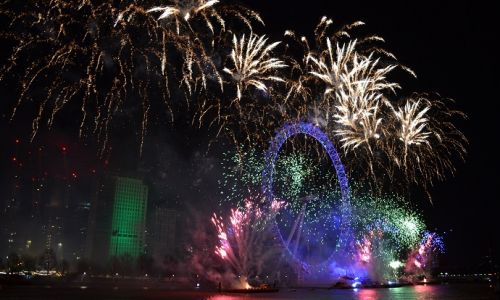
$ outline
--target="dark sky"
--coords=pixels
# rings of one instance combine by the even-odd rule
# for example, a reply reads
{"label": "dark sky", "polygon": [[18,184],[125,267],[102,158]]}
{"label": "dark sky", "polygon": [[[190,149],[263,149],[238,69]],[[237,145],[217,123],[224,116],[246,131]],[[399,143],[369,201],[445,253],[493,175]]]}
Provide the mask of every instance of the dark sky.
{"label": "dark sky", "polygon": [[466,162],[457,165],[456,176],[436,185],[431,191],[434,205],[430,205],[424,197],[414,196],[413,201],[417,201],[424,210],[428,223],[442,231],[453,229],[446,235],[447,253],[442,260],[442,266],[450,268],[466,266],[474,269],[484,262],[484,258],[492,250],[499,255],[500,237],[497,220],[500,213],[497,202],[500,198],[498,191],[498,170],[500,166],[495,141],[498,136],[498,96],[494,94],[499,82],[498,42],[499,38],[493,4],[483,1],[320,1],[255,0],[246,2],[261,13],[266,23],[266,30],[279,37],[285,29],[293,29],[300,34],[308,34],[324,14],[332,19],[337,25],[360,20],[366,23],[365,31],[385,37],[387,49],[395,54],[402,63],[411,67],[418,74],[418,79],[403,83],[403,93],[412,91],[437,92],[443,96],[455,99],[458,107],[468,115],[468,120],[459,125],[470,141]]}
{"label": "dark sky", "polygon": [[[431,228],[435,227],[440,231],[449,231],[446,236],[447,252],[441,263],[446,267],[478,267],[491,250],[499,254],[500,240],[495,219],[499,213],[496,203],[500,198],[498,194],[498,177],[499,161],[496,155],[495,140],[498,136],[497,114],[498,98],[495,92],[499,85],[497,47],[499,33],[495,29],[493,4],[487,4],[476,1],[400,1],[392,3],[381,1],[318,1],[254,0],[241,2],[260,12],[267,25],[258,32],[266,32],[276,39],[280,39],[285,29],[292,29],[301,34],[309,34],[322,16],[329,16],[339,25],[358,20],[366,22],[365,32],[381,35],[386,41],[386,49],[394,53],[402,63],[411,67],[419,75],[417,80],[404,79],[403,84],[403,93],[418,92],[436,92],[456,100],[458,108],[468,114],[468,120],[460,123],[459,127],[466,135],[470,142],[466,162],[457,164],[456,175],[430,189],[434,203],[430,204],[425,196],[415,193],[414,200],[424,211]],[[146,149],[146,156],[152,156],[161,162],[152,171],[158,180],[172,183],[165,191],[167,198],[181,198],[192,193],[193,182],[186,178],[180,178],[176,170],[189,169],[194,178],[201,178],[196,173],[212,170],[217,163],[213,158],[202,160],[199,155],[206,149],[207,138],[201,132],[189,129],[181,123],[166,133],[149,137],[150,141],[160,137],[167,142],[152,141],[157,146]],[[106,168],[95,157],[95,148],[91,145],[85,146],[77,140],[75,131],[56,127],[52,133],[43,134],[31,145],[21,149],[25,152],[44,144],[51,152],[50,157],[60,157],[60,145],[67,144],[77,151],[74,155],[75,167],[83,177],[95,168]],[[5,113],[9,107],[2,98],[0,129],[2,135],[0,177],[13,171],[10,165],[11,156],[16,150],[13,145],[14,138],[21,136],[24,143],[28,142],[25,130],[30,124],[21,118],[9,124]],[[116,167],[118,161],[132,164],[122,169],[133,168],[137,166],[137,149],[117,146],[113,151],[110,163]],[[200,189],[217,183],[213,180],[196,186]],[[178,187],[179,191],[174,191],[172,186]],[[168,150],[160,151],[161,146]],[[162,168],[170,170],[163,173]]]}

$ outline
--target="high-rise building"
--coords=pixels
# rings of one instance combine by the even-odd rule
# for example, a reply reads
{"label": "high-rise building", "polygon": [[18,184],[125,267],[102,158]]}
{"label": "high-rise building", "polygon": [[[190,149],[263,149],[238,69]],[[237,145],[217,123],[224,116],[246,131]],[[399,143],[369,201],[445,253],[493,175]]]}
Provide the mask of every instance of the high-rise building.
{"label": "high-rise building", "polygon": [[175,251],[176,239],[176,232],[178,213],[176,210],[167,208],[163,206],[158,206],[152,214],[151,231],[151,242],[150,240],[151,253],[155,259],[161,261],[167,256],[173,256]]}
{"label": "high-rise building", "polygon": [[89,218],[88,223],[88,230],[86,239],[85,258],[89,260],[93,263],[101,266],[106,264],[108,260],[108,254],[111,232],[111,227],[113,203],[113,196],[115,188],[115,178],[111,176],[103,176],[95,179],[92,189]]}
{"label": "high-rise building", "polygon": [[139,179],[118,176],[104,175],[95,185],[96,190],[93,193],[90,205],[89,223],[87,233],[86,258],[96,264],[103,266],[110,261],[111,258],[128,254],[136,258],[144,251],[145,243],[146,219],[148,192],[148,187]]}
{"label": "high-rise building", "polygon": [[139,179],[108,175],[103,177],[99,184],[91,202],[87,240],[86,253],[86,257],[93,262],[102,265],[106,264],[110,258],[127,254],[135,258],[143,253],[145,245],[146,215],[147,209],[148,187]]}
{"label": "high-rise building", "polygon": [[122,177],[117,177],[115,186],[111,234],[111,240],[109,252],[109,256],[118,256],[128,254],[133,257],[137,257],[144,251],[145,233],[145,227],[147,207],[148,188],[141,180]]}

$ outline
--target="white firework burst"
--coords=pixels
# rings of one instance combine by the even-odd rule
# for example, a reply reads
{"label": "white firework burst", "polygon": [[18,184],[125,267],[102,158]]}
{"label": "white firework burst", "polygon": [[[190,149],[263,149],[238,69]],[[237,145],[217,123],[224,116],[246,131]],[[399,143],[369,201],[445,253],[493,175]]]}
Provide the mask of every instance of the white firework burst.
{"label": "white firework burst", "polygon": [[168,20],[172,19],[175,20],[177,34],[180,33],[181,24],[185,21],[190,28],[189,22],[196,16],[199,16],[204,19],[207,26],[214,33],[214,27],[210,18],[214,17],[221,26],[224,27],[225,23],[222,17],[217,12],[214,7],[220,1],[216,0],[174,0],[172,5],[162,6],[157,6],[147,10],[148,13],[155,12],[161,12],[157,20]]}
{"label": "white firework burst", "polygon": [[285,80],[275,74],[277,69],[288,67],[282,60],[271,56],[272,50],[278,46],[281,42],[276,42],[268,44],[268,39],[265,35],[261,36],[251,34],[247,39],[244,34],[239,40],[234,34],[233,39],[233,48],[230,56],[233,67],[231,69],[226,67],[223,70],[232,77],[236,83],[237,93],[237,99],[240,100],[245,89],[249,86],[253,86],[258,89],[267,92],[268,88],[265,82],[270,81],[284,82]]}
{"label": "white firework burst", "polygon": [[430,106],[422,104],[420,98],[419,100],[409,99],[403,107],[400,107],[393,112],[399,125],[399,129],[397,132],[397,137],[405,145],[405,150],[413,145],[418,146],[423,144],[429,146],[430,146],[428,139],[431,133],[431,132],[427,130],[428,124],[427,112],[430,110]]}

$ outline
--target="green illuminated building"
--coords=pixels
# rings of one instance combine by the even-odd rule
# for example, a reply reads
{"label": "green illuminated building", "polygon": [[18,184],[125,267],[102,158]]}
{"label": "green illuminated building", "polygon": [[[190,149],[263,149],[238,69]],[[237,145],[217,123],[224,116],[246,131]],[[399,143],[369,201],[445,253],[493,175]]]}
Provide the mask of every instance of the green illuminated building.
{"label": "green illuminated building", "polygon": [[116,177],[115,182],[113,201],[110,242],[108,252],[108,257],[119,256],[128,254],[136,258],[143,252],[145,239],[145,228],[147,208],[148,187],[143,184],[141,180],[130,178],[120,177]]}

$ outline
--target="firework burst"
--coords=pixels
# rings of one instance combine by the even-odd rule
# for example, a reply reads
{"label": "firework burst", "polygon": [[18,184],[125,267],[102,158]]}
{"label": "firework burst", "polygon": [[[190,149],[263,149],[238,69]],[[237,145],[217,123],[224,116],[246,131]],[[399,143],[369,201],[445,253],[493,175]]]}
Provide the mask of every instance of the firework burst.
{"label": "firework burst", "polygon": [[275,42],[268,45],[268,37],[251,34],[247,39],[244,34],[239,40],[234,34],[233,39],[233,46],[230,57],[233,66],[230,70],[227,66],[224,70],[236,82],[237,94],[237,99],[241,100],[243,93],[248,86],[252,86],[264,92],[269,92],[265,81],[273,81],[284,82],[284,79],[275,75],[275,70],[286,67],[285,63],[279,59],[271,56],[272,50],[278,46],[281,42]]}
{"label": "firework burst", "polygon": [[400,167],[406,178],[414,182],[419,178],[423,178],[427,182],[431,183],[436,179],[443,180],[448,172],[454,173],[453,157],[460,157],[463,161],[466,151],[465,146],[468,141],[452,122],[455,117],[465,118],[464,114],[458,111],[450,110],[446,104],[449,100],[426,94],[415,94],[405,100],[404,104],[392,110],[392,118],[390,131],[394,137],[391,144],[392,158],[395,164]]}
{"label": "firework burst", "polygon": [[[10,24],[0,32],[8,57],[0,70],[1,83],[15,83],[17,100],[13,107],[13,116],[18,114],[24,103],[33,102],[32,139],[44,123],[51,127],[59,114],[67,106],[80,113],[79,136],[96,135],[101,154],[111,148],[110,133],[121,117],[141,128],[137,134],[141,149],[151,119],[159,122],[172,121],[178,104],[192,115],[192,123],[216,128],[215,138],[220,136],[231,139],[239,148],[244,144],[259,148],[265,145],[276,129],[286,122],[309,120],[321,127],[342,150],[342,160],[351,162],[347,165],[348,175],[358,180],[369,180],[375,190],[397,185],[419,184],[426,189],[436,180],[441,180],[454,171],[454,157],[465,157],[466,139],[453,123],[455,117],[464,117],[461,113],[450,109],[445,99],[432,99],[427,95],[413,95],[406,99],[394,100],[401,86],[390,78],[397,69],[402,69],[414,76],[412,71],[397,61],[394,55],[379,45],[384,41],[380,36],[353,38],[353,31],[364,23],[360,21],[335,29],[331,19],[323,17],[314,30],[314,38],[299,37],[292,31],[285,32],[285,43],[272,42],[264,35],[253,34],[253,22],[263,23],[257,13],[240,6],[224,5],[217,0],[173,0],[161,5],[154,1],[124,3],[83,1],[75,2],[61,0],[22,4],[7,1],[0,3],[0,13]],[[306,152],[322,152],[317,144],[306,142],[293,146]],[[245,34],[233,31],[233,22],[244,26]]]}
{"label": "firework burst", "polygon": [[[137,3],[133,2],[124,7],[115,7],[112,2],[95,3],[90,1],[73,2],[69,1],[43,1],[32,5],[27,3],[20,7],[8,2],[3,3],[1,10],[11,20],[8,30],[17,29],[15,34],[3,31],[2,36],[10,46],[10,56],[8,62],[0,72],[2,80],[20,80],[17,103],[14,108],[13,116],[17,113],[22,103],[32,101],[37,107],[32,126],[32,139],[37,134],[40,124],[44,121],[51,127],[58,113],[71,102],[79,101],[81,114],[80,127],[80,137],[90,132],[95,134],[103,151],[110,148],[109,134],[114,117],[122,111],[130,99],[137,97],[142,99],[136,106],[141,111],[139,119],[142,135],[146,133],[151,105],[150,93],[154,90],[166,99],[168,92],[168,82],[160,73],[160,69],[165,70],[165,65],[159,63],[166,59],[161,47],[167,38],[168,33],[162,30],[156,21],[145,12]],[[167,114],[170,110],[170,104],[165,101],[162,105]],[[137,33],[141,33],[148,38],[141,38]]]}
{"label": "firework burst", "polygon": [[[305,37],[297,37],[293,31],[286,31],[285,36],[293,41],[286,44],[286,50],[292,54],[285,59],[291,70],[286,85],[287,91],[282,93],[285,108],[281,117],[286,120],[295,119],[307,119],[329,133],[331,139],[342,148],[344,160],[350,162],[347,166],[350,176],[362,180],[368,179],[374,189],[379,191],[388,186],[418,184],[428,190],[428,185],[436,179],[442,180],[449,173],[454,171],[453,157],[464,158],[466,141],[462,133],[453,125],[453,118],[464,116],[459,112],[451,110],[443,99],[426,99],[427,95],[414,95],[404,100],[393,100],[401,88],[399,84],[389,79],[398,68],[415,77],[415,73],[407,67],[399,63],[394,55],[379,46],[383,39],[375,35],[353,40],[351,30],[363,25],[363,22],[356,22],[332,32],[332,20],[323,17],[314,32],[314,41],[310,41]],[[303,57],[299,59],[294,58],[293,53],[302,53]],[[393,182],[394,177],[405,179]]]}
{"label": "firework burst", "polygon": [[198,16],[204,19],[208,28],[213,32],[214,31],[214,27],[212,23],[209,19],[210,16],[214,16],[221,26],[224,26],[224,21],[213,7],[220,1],[216,0],[211,0],[207,1],[203,0],[199,0],[183,1],[175,0],[171,6],[159,6],[151,8],[146,12],[161,12],[157,20],[173,18],[175,21],[176,31],[179,35],[180,31],[180,24],[183,22],[188,22],[194,17]]}
{"label": "firework burst", "polygon": [[[260,274],[264,268],[266,263],[271,258],[278,254],[277,249],[273,244],[272,234],[269,226],[273,217],[272,213],[263,211],[259,206],[260,199],[250,197],[244,200],[244,207],[231,209],[228,222],[224,222],[223,218],[215,214],[212,216],[211,220],[217,232],[218,242],[214,250],[215,254],[219,256],[222,260],[228,263],[235,275],[240,276],[240,282],[244,287],[248,284],[247,279]],[[271,211],[280,209],[281,205],[279,201],[273,203]]]}
{"label": "firework burst", "polygon": [[[91,134],[97,137],[101,155],[111,148],[110,134],[120,115],[126,115],[128,111],[140,111],[133,114],[133,123],[139,123],[140,151],[151,118],[173,121],[174,115],[172,107],[180,103],[170,93],[172,86],[184,93],[187,100],[198,91],[203,93],[213,81],[222,90],[222,79],[212,57],[216,48],[214,24],[219,24],[223,33],[226,28],[224,18],[237,18],[250,27],[253,19],[262,21],[256,12],[243,8],[229,6],[219,7],[216,1],[174,1],[171,6],[155,7],[145,2],[133,1],[126,3],[83,1],[48,1],[18,4],[13,1],[5,1],[0,6],[0,15],[8,20],[8,26],[0,31],[0,37],[5,45],[7,59],[0,70],[0,79],[6,83],[21,82],[16,87],[17,101],[13,108],[13,118],[24,103],[33,102],[36,109],[32,124],[32,140],[36,135],[42,123],[46,123],[50,129],[59,113],[67,106],[77,106],[80,113],[79,131],[81,138]],[[159,20],[156,16],[157,11],[164,11]]]}
{"label": "firework burst", "polygon": [[230,51],[222,71],[228,76],[223,95],[212,95],[202,102],[199,109],[199,123],[203,124],[203,119],[209,119],[209,124],[217,127],[217,135],[232,139],[236,145],[246,142],[250,145],[264,145],[269,136],[274,124],[280,124],[281,118],[280,108],[278,102],[279,96],[274,93],[275,83],[283,83],[287,80],[281,77],[279,71],[286,67],[285,63],[272,54],[280,42],[270,43],[267,37],[251,33],[248,35],[244,34],[240,37],[233,35]]}
{"label": "firework burst", "polygon": [[413,251],[408,255],[405,271],[409,274],[412,281],[419,280],[422,276],[425,280],[431,277],[432,265],[431,265],[437,254],[444,252],[444,245],[442,237],[435,233],[431,232],[425,232],[419,245],[417,245]]}

